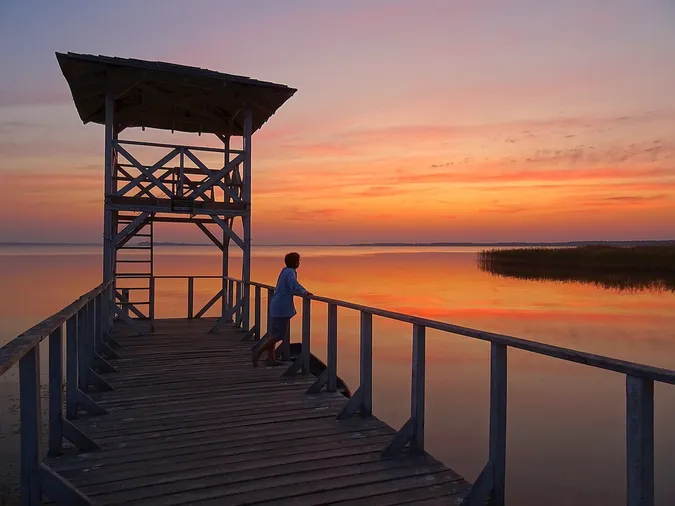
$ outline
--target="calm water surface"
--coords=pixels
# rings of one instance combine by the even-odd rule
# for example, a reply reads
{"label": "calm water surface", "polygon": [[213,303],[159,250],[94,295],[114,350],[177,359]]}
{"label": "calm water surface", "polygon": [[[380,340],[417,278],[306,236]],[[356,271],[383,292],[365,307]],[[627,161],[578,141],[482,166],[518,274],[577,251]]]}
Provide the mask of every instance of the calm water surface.
{"label": "calm water surface", "polygon": [[[312,292],[323,295],[671,369],[675,369],[675,295],[671,292],[619,292],[577,283],[538,282],[496,277],[476,269],[474,248],[385,248],[297,247],[304,257],[298,278]],[[625,474],[625,387],[624,376],[509,349],[507,480],[509,504],[586,505],[624,504]],[[472,481],[487,460],[489,373],[489,344],[429,330],[427,345],[427,410],[426,443],[429,452]],[[100,281],[101,257],[98,247],[0,247],[0,345],[67,304]],[[411,325],[374,318],[374,412],[394,427],[400,427],[408,417],[411,367]],[[675,504],[675,483],[668,472],[675,467],[675,388],[657,384],[655,398],[657,505]],[[219,274],[220,260],[214,248],[186,247],[156,248],[156,275]],[[358,385],[358,313],[339,310],[339,373],[354,391]],[[157,280],[157,317],[186,315],[186,280]],[[252,274],[253,279],[274,285],[285,252],[293,248],[255,247]],[[315,303],[312,316],[313,353],[325,357],[325,305]],[[206,302],[218,289],[217,281],[197,280],[195,305]],[[0,379],[1,392],[13,391],[16,374]],[[10,401],[3,400],[1,414],[6,428]],[[294,340],[299,339],[300,318],[294,320]],[[237,273],[241,262],[236,256],[230,262]]]}

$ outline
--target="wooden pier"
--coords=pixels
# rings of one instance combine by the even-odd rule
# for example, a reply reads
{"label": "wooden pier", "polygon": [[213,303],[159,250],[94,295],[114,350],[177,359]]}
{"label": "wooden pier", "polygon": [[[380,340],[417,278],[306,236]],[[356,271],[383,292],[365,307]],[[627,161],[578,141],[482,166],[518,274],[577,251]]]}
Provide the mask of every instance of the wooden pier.
{"label": "wooden pier", "polygon": [[[614,372],[626,385],[626,505],[654,506],[654,383],[675,384],[675,372],[325,297],[302,296],[301,351],[292,356],[289,334],[278,349],[289,368],[251,367],[251,349],[265,340],[269,301],[276,288],[251,280],[251,141],[255,133],[296,90],[283,85],[172,64],[68,53],[56,55],[83,121],[105,124],[103,283],[0,348],[0,377],[16,365],[20,370],[21,506],[39,506],[45,498],[64,506],[131,504],[165,505],[192,504],[392,504],[505,506],[506,490],[508,348],[515,349]],[[425,452],[425,381],[427,328],[491,343],[488,460],[472,485]],[[398,432],[373,416],[373,317],[408,323],[411,328],[410,416]],[[209,276],[158,276],[154,270],[154,223],[194,223],[222,253],[222,274]],[[349,397],[342,395],[338,375],[338,308],[360,313],[359,385]],[[145,127],[215,135],[223,147],[177,145],[118,138],[125,129]],[[169,278],[186,282],[186,312],[169,320],[155,319],[157,280]],[[326,363],[317,371],[311,343],[311,312],[315,304],[326,304]],[[47,453],[42,444],[40,344],[48,340],[49,414]],[[195,283],[205,277],[217,282],[219,289],[202,308],[195,309]],[[242,249],[241,278],[230,276],[229,243]],[[211,320],[203,318],[212,308],[219,316]],[[241,149],[233,149],[231,139],[239,139]]]}
{"label": "wooden pier", "polygon": [[151,336],[136,336],[121,326],[113,334],[122,347],[115,351],[121,357],[108,362],[119,371],[101,375],[115,390],[90,395],[108,414],[79,418],[74,424],[102,447],[98,452],[65,454],[46,463],[96,504],[178,505],[183,504],[291,504],[295,505],[334,504],[452,504],[467,492],[469,485],[461,477],[427,454],[403,454],[394,459],[380,456],[397,432],[375,417],[356,417],[343,421],[335,419],[348,400],[339,392],[305,393],[315,379],[311,376],[282,377],[285,368],[251,366],[251,342],[241,341],[243,331],[228,328],[216,335],[209,333],[213,320],[158,320]]}

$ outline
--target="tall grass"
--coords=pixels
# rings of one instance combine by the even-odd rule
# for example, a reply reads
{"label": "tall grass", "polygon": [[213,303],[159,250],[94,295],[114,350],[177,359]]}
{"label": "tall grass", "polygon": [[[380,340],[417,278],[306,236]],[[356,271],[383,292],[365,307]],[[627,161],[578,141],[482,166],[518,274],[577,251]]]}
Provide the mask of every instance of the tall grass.
{"label": "tall grass", "polygon": [[494,274],[525,279],[534,279],[589,282],[608,288],[627,290],[654,289],[675,291],[675,245],[608,246],[600,245],[590,245],[575,247],[553,248],[525,248],[505,250],[488,250],[479,253],[477,261],[480,268]]}

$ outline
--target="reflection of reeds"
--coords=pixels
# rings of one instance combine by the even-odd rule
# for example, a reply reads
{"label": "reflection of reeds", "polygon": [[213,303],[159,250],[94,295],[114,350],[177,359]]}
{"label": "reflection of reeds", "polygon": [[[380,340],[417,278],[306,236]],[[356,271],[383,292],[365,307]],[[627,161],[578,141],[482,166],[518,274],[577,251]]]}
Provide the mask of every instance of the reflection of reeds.
{"label": "reflection of reeds", "polygon": [[481,269],[493,274],[532,280],[548,280],[592,283],[606,288],[625,290],[661,290],[675,291],[675,245],[615,246],[591,246],[555,248],[527,248],[504,250],[489,250],[478,253],[478,264]]}

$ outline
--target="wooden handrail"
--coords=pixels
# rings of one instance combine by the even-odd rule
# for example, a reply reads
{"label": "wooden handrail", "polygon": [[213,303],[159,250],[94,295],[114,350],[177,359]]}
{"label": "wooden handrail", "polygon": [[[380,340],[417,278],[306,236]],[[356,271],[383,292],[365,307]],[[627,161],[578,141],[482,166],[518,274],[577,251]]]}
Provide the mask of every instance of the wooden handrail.
{"label": "wooden handrail", "polygon": [[[377,316],[454,334],[490,342],[546,356],[593,367],[669,384],[675,384],[675,371],[599,355],[502,334],[485,331],[425,318],[336,299],[313,295],[310,299],[348,309],[364,312]],[[224,279],[216,275],[192,276],[185,276],[170,275],[166,276],[154,276],[158,279]],[[275,290],[274,286],[253,281],[243,282],[239,279],[231,277],[223,277],[227,280],[269,290]]]}
{"label": "wooden handrail", "polygon": [[83,295],[61,310],[21,334],[5,345],[0,350],[0,377],[21,360],[32,349],[58,329],[77,312],[109,287],[111,282],[109,281],[101,284],[89,292]]}
{"label": "wooden handrail", "polygon": [[[301,370],[307,375],[310,349],[310,308],[313,301],[326,303],[328,307],[327,319],[326,368],[308,389],[306,393],[317,394],[325,388],[330,392],[336,391],[338,333],[337,308],[359,311],[361,316],[360,349],[360,384],[337,418],[346,419],[358,412],[363,416],[371,416],[372,409],[372,315],[412,324],[411,416],[383,452],[384,457],[393,457],[409,444],[411,451],[424,451],[425,374],[426,360],[426,328],[491,342],[490,373],[489,456],[487,463],[462,502],[462,506],[483,506],[488,501],[496,506],[504,506],[506,485],[507,357],[509,347],[562,360],[623,374],[626,382],[626,446],[627,506],[654,506],[654,382],[675,384],[675,371],[645,365],[496,333],[488,332],[402,313],[319,296],[300,296],[303,300],[302,337],[302,354],[283,375],[291,376]],[[210,332],[214,332],[235,315],[235,327],[247,332],[245,338],[255,336],[260,339],[261,290],[265,289],[268,294],[266,303],[268,312],[275,287],[261,283],[220,276],[155,276],[164,279],[224,279],[223,288],[215,297],[227,297],[223,314]],[[249,304],[242,301],[250,301],[250,288],[255,287],[255,324],[252,330],[248,328]],[[286,335],[280,347],[285,359],[289,358],[290,335]]]}

